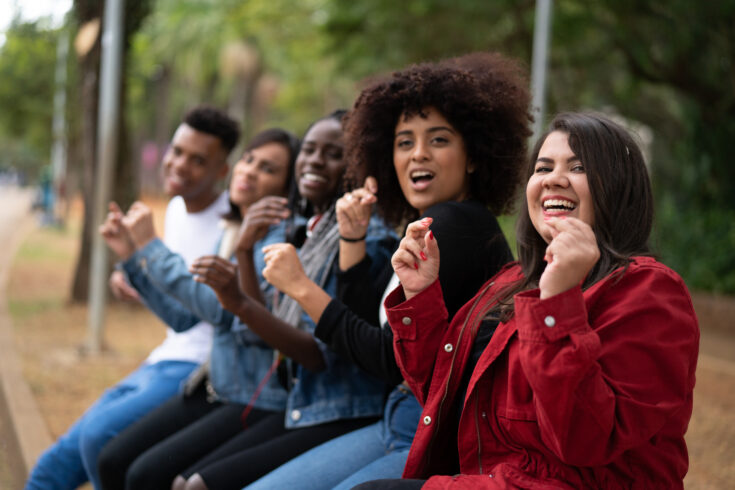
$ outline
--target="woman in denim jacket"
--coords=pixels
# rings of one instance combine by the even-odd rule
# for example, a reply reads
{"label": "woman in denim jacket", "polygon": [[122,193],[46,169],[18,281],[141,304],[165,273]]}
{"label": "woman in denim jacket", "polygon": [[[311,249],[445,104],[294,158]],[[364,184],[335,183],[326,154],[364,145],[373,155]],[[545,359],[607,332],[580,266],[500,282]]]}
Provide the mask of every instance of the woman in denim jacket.
{"label": "woman in denim jacket", "polygon": [[[135,218],[133,238],[143,235],[154,237],[151,213],[142,205],[136,202],[124,221],[120,212],[111,212],[102,231],[110,246],[122,257],[131,256],[121,264],[130,282],[140,294],[147,306],[175,331],[184,331],[207,317],[215,327],[209,376],[197,376],[203,381],[197,390],[189,381],[183,394],[171,400],[142,420],[141,425],[132,427],[105,446],[100,457],[101,482],[104,488],[122,487],[128,466],[138,454],[192,422],[207,416],[211,424],[233,417],[237,420],[244,407],[251,401],[258,385],[269,370],[273,357],[273,350],[238,323],[224,317],[216,297],[211,289],[192,280],[182,257],[172,252],[156,237],[146,246],[135,252],[135,244],[125,231],[125,225],[131,226],[131,220]],[[230,257],[241,225],[243,230],[242,236],[258,243],[251,247],[249,260],[238,251],[238,259],[252,264],[252,280],[246,285],[254,296],[267,300],[273,290],[261,277],[264,262],[260,247],[285,240],[285,222],[273,223],[273,216],[265,216],[265,209],[281,206],[279,211],[283,217],[287,212],[285,196],[293,181],[293,166],[300,147],[298,138],[285,130],[273,128],[259,133],[252,139],[240,161],[234,166],[229,191],[231,210],[224,218],[219,250],[222,256]],[[259,396],[253,403],[255,414],[260,416],[284,410],[287,392],[275,378],[262,388]],[[211,439],[231,437],[232,431],[210,429]],[[177,279],[178,296],[174,297],[162,286]]]}
{"label": "woman in denim jacket", "polygon": [[[213,257],[203,257],[191,267],[199,280],[213,286],[225,310],[231,311],[255,334],[268,344],[278,348],[287,358],[284,371],[290,387],[285,416],[273,416],[242,433],[188,468],[184,468],[175,485],[188,488],[238,488],[303,451],[326,440],[374,421],[381,410],[384,386],[379,380],[369,377],[357,367],[326,350],[312,335],[314,325],[295,303],[282,298],[274,308],[274,316],[254,298],[240,293],[234,268],[229,262]],[[296,175],[299,192],[314,208],[315,214],[308,222],[307,239],[299,253],[312,278],[334,294],[336,287],[335,267],[338,236],[333,202],[340,188],[344,164],[342,160],[342,132],[339,113],[314,123],[306,135],[296,164]],[[386,264],[396,243],[396,235],[376,218],[371,220],[371,239],[367,250],[376,264],[376,271]],[[139,482],[134,486],[128,473],[128,483],[131,488],[147,488]],[[176,452],[183,445],[190,445],[183,440],[176,444]],[[153,465],[147,465],[152,474],[157,470]],[[142,461],[148,459],[144,454],[135,465]]]}

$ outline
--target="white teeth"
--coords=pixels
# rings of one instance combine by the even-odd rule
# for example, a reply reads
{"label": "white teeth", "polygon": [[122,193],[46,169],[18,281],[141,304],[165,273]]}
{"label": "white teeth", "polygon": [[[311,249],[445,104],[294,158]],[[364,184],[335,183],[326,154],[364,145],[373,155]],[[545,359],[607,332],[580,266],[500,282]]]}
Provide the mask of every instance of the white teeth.
{"label": "white teeth", "polygon": [[327,179],[323,176],[311,173],[305,173],[302,177],[303,179],[308,180],[314,182],[318,182],[322,183],[327,181]]}
{"label": "white teeth", "polygon": [[557,208],[562,207],[560,208],[565,208],[571,210],[575,209],[576,205],[570,201],[558,199],[550,199],[543,202],[544,209],[548,209],[553,207]]}
{"label": "white teeth", "polygon": [[411,172],[410,176],[413,180],[414,179],[425,177],[433,177],[434,174],[428,171],[421,170],[417,170],[412,172]]}

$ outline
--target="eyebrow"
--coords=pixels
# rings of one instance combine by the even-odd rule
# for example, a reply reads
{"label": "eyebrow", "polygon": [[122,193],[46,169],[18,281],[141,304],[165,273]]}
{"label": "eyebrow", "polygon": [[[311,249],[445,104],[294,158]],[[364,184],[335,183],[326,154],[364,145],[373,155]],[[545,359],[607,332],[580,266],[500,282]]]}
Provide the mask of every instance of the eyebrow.
{"label": "eyebrow", "polygon": [[[438,126],[434,127],[431,127],[426,130],[427,133],[430,133],[445,130],[450,132],[454,134],[456,134],[456,132],[453,128],[445,126]],[[411,134],[414,132],[411,130],[405,130],[398,132],[394,136],[397,137],[401,135],[406,135]]]}
{"label": "eyebrow", "polygon": [[[550,158],[542,157],[538,157],[540,158],[537,158],[536,162],[550,163],[554,163],[554,160]],[[580,161],[579,157],[575,155],[567,159],[567,163],[575,162],[576,161]]]}

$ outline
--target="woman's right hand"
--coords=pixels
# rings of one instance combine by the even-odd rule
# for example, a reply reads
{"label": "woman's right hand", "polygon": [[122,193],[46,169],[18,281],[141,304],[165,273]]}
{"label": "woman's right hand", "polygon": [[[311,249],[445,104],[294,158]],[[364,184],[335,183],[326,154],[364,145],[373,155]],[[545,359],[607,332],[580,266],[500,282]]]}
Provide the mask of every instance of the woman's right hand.
{"label": "woman's right hand", "polygon": [[290,212],[287,206],[288,199],[278,196],[266,196],[255,203],[250,207],[246,215],[240,228],[240,233],[237,246],[238,251],[252,253],[255,243],[266,235],[270,226],[279,223],[284,219],[288,218]]}
{"label": "woman's right hand", "polygon": [[352,239],[359,239],[366,236],[368,226],[372,210],[372,206],[377,200],[375,195],[377,192],[377,182],[375,178],[371,177],[367,177],[363,186],[351,192],[347,192],[337,201],[335,206],[340,236]]}
{"label": "woman's right hand", "polygon": [[407,300],[424,290],[438,278],[440,258],[438,243],[429,228],[433,220],[429,217],[413,222],[408,225],[405,236],[391,259],[392,265],[403,287],[405,296]]}
{"label": "woman's right hand", "polygon": [[195,260],[190,267],[189,270],[195,281],[206,284],[212,288],[216,294],[223,308],[234,313],[246,298],[246,297],[239,287],[237,279],[237,266],[231,262],[218,256],[204,256]]}

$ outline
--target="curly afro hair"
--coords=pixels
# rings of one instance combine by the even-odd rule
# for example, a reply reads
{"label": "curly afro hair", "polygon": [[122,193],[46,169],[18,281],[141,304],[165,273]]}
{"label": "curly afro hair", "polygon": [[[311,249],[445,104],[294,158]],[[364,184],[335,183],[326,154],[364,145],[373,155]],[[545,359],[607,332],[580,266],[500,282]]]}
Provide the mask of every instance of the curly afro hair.
{"label": "curly afro hair", "polygon": [[378,181],[378,212],[391,226],[416,218],[418,213],[403,196],[393,164],[395,129],[400,117],[423,116],[426,108],[433,107],[462,135],[468,159],[476,168],[470,179],[470,196],[486,205],[495,215],[509,211],[517,190],[527,153],[527,140],[530,135],[529,124],[533,119],[529,111],[530,97],[525,71],[519,63],[495,53],[475,53],[434,63],[417,64],[374,82],[362,91],[345,120],[346,157],[348,162],[346,178],[351,187],[361,186],[364,176],[373,175]]}

